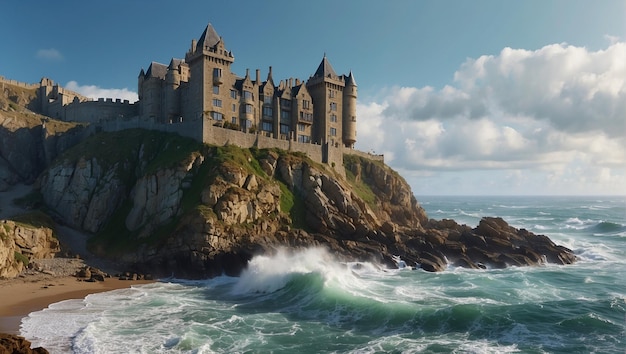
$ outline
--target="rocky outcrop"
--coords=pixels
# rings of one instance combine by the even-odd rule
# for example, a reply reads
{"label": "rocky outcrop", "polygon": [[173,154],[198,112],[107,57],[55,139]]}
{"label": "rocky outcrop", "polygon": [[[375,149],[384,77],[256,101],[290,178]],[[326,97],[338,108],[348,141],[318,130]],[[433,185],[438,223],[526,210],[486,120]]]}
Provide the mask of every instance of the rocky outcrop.
{"label": "rocky outcrop", "polygon": [[[114,253],[116,260],[132,264],[135,269],[152,274],[196,278],[222,274],[237,275],[254,254],[273,252],[280,247],[298,248],[324,246],[343,260],[370,260],[394,266],[394,256],[401,256],[408,264],[430,271],[441,271],[450,265],[475,268],[533,265],[549,262],[567,264],[576,261],[571,251],[556,245],[546,237],[510,227],[503,219],[486,218],[474,229],[450,220],[430,220],[413,195],[405,180],[382,163],[354,156],[345,156],[346,178],[336,175],[333,170],[315,163],[300,155],[277,151],[239,149],[235,147],[211,147],[186,143],[182,138],[160,133],[135,131],[104,135],[88,143],[93,147],[113,147],[105,154],[76,152],[90,149],[82,144],[69,151],[65,158],[44,172],[39,180],[40,189],[46,204],[57,212],[63,222],[97,234],[92,249],[104,256]],[[118,149],[111,141],[123,141],[129,144]]]}
{"label": "rocky outcrop", "polygon": [[76,228],[92,232],[99,230],[125,197],[127,192],[116,171],[119,166],[115,165],[108,169],[102,168],[96,159],[86,159],[81,157],[77,162],[66,162],[51,167],[42,177],[40,184],[45,203],[58,213],[64,222]]}
{"label": "rocky outcrop", "polygon": [[47,227],[28,225],[9,220],[0,220],[0,277],[5,277],[9,278],[14,277],[21,272],[31,259],[39,259],[52,258],[60,249],[59,242],[53,234],[53,230]]}
{"label": "rocky outcrop", "polygon": [[31,342],[27,340],[21,336],[3,333],[0,333],[0,353],[25,354],[44,354],[49,353],[47,350],[41,347],[31,348]]}
{"label": "rocky outcrop", "polygon": [[0,97],[0,191],[6,190],[12,185],[19,183],[31,184],[43,170],[61,153],[84,139],[86,131],[84,126],[73,123],[59,121],[34,113],[26,107],[36,100],[36,94],[34,89],[26,89],[10,85],[4,85]]}

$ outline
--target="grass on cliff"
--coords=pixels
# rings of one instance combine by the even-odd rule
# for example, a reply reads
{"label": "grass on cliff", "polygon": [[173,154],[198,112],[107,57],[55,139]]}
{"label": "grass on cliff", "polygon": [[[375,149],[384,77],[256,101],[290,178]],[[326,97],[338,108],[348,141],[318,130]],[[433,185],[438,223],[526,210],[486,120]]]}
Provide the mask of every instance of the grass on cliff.
{"label": "grass on cliff", "polygon": [[[140,231],[129,231],[125,225],[125,220],[132,207],[131,200],[125,201],[123,205],[115,211],[111,218],[99,233],[89,240],[88,246],[93,251],[100,254],[114,255],[136,250],[143,244],[157,245],[173,234],[180,223],[181,218],[191,212],[197,212],[208,218],[217,219],[212,209],[201,203],[201,192],[216,179],[219,173],[219,166],[237,169],[241,168],[246,172],[268,182],[270,178],[260,166],[259,160],[267,157],[269,149],[246,149],[235,146],[204,146],[185,139],[180,140],[170,137],[161,140],[160,151],[158,145],[145,143],[152,142],[160,133],[147,137],[141,137],[135,134],[146,134],[146,131],[129,132],[123,139],[106,135],[100,136],[98,141],[91,143],[91,148],[95,149],[100,145],[107,147],[108,159],[116,155],[119,160],[121,152],[125,149],[138,150],[137,140],[144,141],[143,156],[156,156],[143,169],[144,174],[153,173],[158,169],[174,165],[200,151],[206,158],[187,182],[189,186],[183,190],[180,213],[162,225],[148,237],[139,238]],[[306,208],[304,201],[299,195],[295,194],[279,179],[269,183],[278,183],[281,192],[280,201],[281,212],[289,215],[295,228],[307,229],[305,218]],[[291,158],[309,159],[305,156],[294,154]],[[275,151],[281,155],[291,155],[291,152]],[[121,146],[114,146],[117,142]]]}
{"label": "grass on cliff", "polygon": [[[346,174],[346,178],[356,194],[360,198],[374,211],[379,209],[376,195],[368,184],[364,180],[364,178],[358,178],[352,171],[354,165],[363,165],[362,157],[344,154],[343,160]],[[375,163],[381,163],[378,161],[371,161]]]}
{"label": "grass on cliff", "polygon": [[43,227],[48,228],[54,230],[55,223],[51,217],[42,211],[34,210],[29,212],[12,217],[12,220],[19,225],[27,227],[32,227],[36,228]]}
{"label": "grass on cliff", "polygon": [[157,169],[170,167],[180,163],[191,162],[186,160],[191,156],[193,151],[201,151],[202,145],[194,140],[174,134],[141,129],[129,129],[117,132],[103,132],[83,141],[67,151],[59,162],[66,160],[77,162],[81,159],[87,160],[96,159],[102,171],[108,171],[116,167],[117,175],[130,186],[138,176],[154,173]]}
{"label": "grass on cliff", "polygon": [[24,267],[27,267],[29,264],[29,258],[21,253],[17,251],[14,251],[14,257],[16,261],[23,263]]}

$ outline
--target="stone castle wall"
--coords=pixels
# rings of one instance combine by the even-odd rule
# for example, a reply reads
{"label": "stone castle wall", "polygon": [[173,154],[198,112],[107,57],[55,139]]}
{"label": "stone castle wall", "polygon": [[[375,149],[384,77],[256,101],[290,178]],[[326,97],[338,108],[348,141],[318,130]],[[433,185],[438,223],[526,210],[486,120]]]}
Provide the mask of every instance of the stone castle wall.
{"label": "stone castle wall", "polygon": [[[287,151],[304,153],[312,160],[318,163],[325,163],[332,167],[336,172],[343,176],[345,172],[343,168],[343,153],[349,154],[360,153],[367,157],[368,154],[340,146],[336,146],[301,143],[291,140],[276,139],[264,132],[248,133],[207,124],[203,124],[203,129],[199,131],[196,124],[188,123],[182,123],[162,124],[136,116],[131,118],[96,122],[90,125],[91,133],[100,131],[113,132],[128,129],[139,128],[174,133],[213,145],[221,146],[234,145],[244,148],[270,149],[275,148]],[[368,158],[373,158],[370,154]]]}
{"label": "stone castle wall", "polygon": [[131,103],[127,100],[114,99],[103,99],[103,98],[96,101],[73,102],[65,106],[64,120],[69,121],[92,123],[96,123],[100,121],[129,118],[137,115],[137,106]]}
{"label": "stone castle wall", "polygon": [[40,83],[31,84],[20,82],[15,80],[11,80],[7,79],[2,76],[0,76],[0,88],[4,88],[5,84],[10,85],[16,86],[28,89],[35,89],[40,87]]}

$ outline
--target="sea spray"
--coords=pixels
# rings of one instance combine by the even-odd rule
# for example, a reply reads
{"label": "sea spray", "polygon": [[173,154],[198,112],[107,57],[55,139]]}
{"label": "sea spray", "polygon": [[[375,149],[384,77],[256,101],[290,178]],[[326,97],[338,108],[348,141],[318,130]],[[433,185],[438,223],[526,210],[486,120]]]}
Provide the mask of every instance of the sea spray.
{"label": "sea spray", "polygon": [[496,215],[512,221],[513,226],[539,232],[576,251],[579,262],[565,266],[550,264],[538,267],[513,267],[505,269],[475,270],[451,267],[440,273],[411,270],[384,269],[373,263],[342,263],[320,248],[291,253],[283,249],[272,256],[254,257],[240,278],[221,277],[203,281],[187,281],[174,279],[129,289],[91,295],[83,300],[65,302],[32,314],[23,320],[22,333],[37,346],[42,345],[56,352],[97,353],[123,352],[175,353],[248,352],[302,353],[427,352],[489,353],[517,352],[550,353],[594,352],[623,353],[626,345],[626,239],[624,232],[626,205],[623,198],[512,198],[508,197],[450,198],[432,197],[424,206],[442,211],[436,217],[454,217],[462,208],[466,213]]}

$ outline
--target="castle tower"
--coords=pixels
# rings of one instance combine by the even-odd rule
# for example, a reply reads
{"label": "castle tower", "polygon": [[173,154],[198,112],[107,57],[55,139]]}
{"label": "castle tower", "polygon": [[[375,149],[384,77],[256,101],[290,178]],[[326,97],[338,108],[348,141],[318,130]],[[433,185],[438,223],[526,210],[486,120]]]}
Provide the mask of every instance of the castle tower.
{"label": "castle tower", "polygon": [[313,124],[314,128],[313,135],[313,141],[322,144],[328,143],[333,146],[339,146],[342,142],[342,123],[339,117],[343,117],[343,92],[345,85],[343,78],[338,76],[335,72],[325,54],[314,75],[310,77],[306,84],[306,86],[312,98],[314,111]]}
{"label": "castle tower", "polygon": [[278,104],[278,99],[274,97],[276,89],[274,83],[272,75],[272,68],[270,65],[266,81],[259,86],[259,98],[261,102],[261,109],[260,120],[257,124],[257,129],[261,131],[273,131],[273,126],[275,118],[274,113]]}
{"label": "castle tower", "polygon": [[239,113],[227,111],[233,109],[238,110],[239,105],[237,92],[234,90],[236,78],[231,71],[231,64],[235,61],[232,53],[226,49],[223,40],[209,23],[198,40],[193,40],[191,47],[184,58],[189,67],[188,98],[186,104],[182,107],[183,115],[186,121],[200,122],[200,126],[207,124],[215,124],[211,121],[222,121],[228,113]]}
{"label": "castle tower", "polygon": [[343,144],[349,148],[353,148],[356,141],[356,112],[357,90],[357,85],[351,70],[349,74],[344,80],[345,82],[345,87],[343,93],[343,115],[342,119],[343,139]]}
{"label": "castle tower", "polygon": [[183,60],[173,58],[170,62],[165,78],[164,96],[165,100],[165,121],[171,123],[178,122],[181,115],[180,108],[180,93],[179,89],[181,82],[181,67],[184,62]]}
{"label": "castle tower", "polygon": [[145,79],[145,73],[143,68],[142,68],[138,77],[138,100],[139,111],[138,113],[141,118],[144,114],[144,95],[143,90]]}

